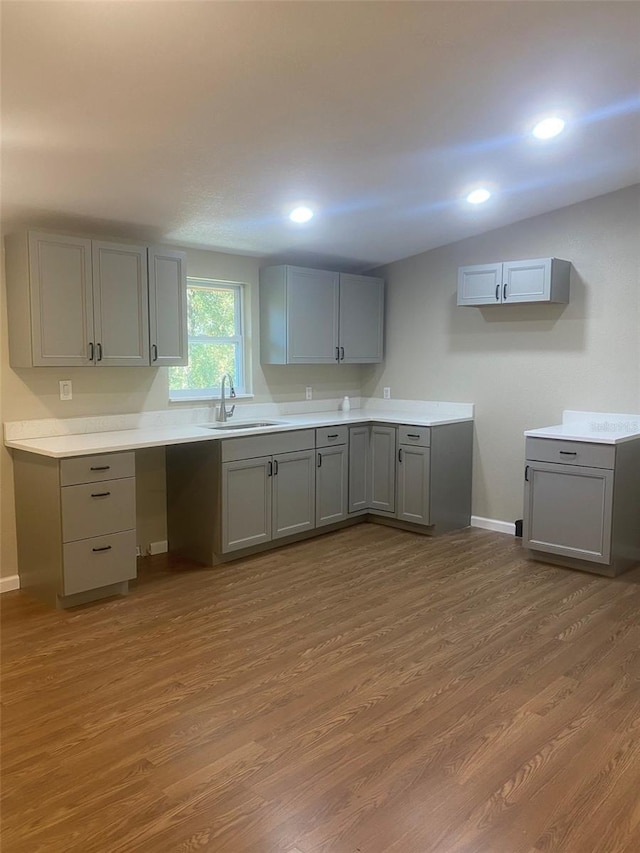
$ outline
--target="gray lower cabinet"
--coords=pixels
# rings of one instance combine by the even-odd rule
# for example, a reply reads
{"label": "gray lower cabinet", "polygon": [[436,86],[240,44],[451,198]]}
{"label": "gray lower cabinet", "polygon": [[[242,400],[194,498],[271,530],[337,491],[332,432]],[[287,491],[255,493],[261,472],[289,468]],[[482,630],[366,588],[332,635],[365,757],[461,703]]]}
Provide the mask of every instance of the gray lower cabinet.
{"label": "gray lower cabinet", "polygon": [[379,425],[357,425],[349,429],[349,513],[369,513],[422,527],[429,527],[429,532],[440,533],[469,526],[471,517],[472,454],[473,422],[462,422],[431,427],[402,425],[397,428]]}
{"label": "gray lower cabinet", "polygon": [[221,511],[222,515],[222,548],[224,552],[250,547],[270,541],[272,522],[272,493],[270,472],[272,468],[272,460],[270,456],[224,463],[222,469]]}
{"label": "gray lower cabinet", "polygon": [[391,513],[395,513],[396,469],[396,428],[392,427],[372,425],[371,429],[370,448],[370,510]]}
{"label": "gray lower cabinet", "polygon": [[526,443],[523,536],[523,545],[535,553],[536,558],[610,575],[615,575],[640,561],[640,496],[637,484],[640,480],[640,441],[628,442],[617,446],[601,444],[529,437]]}
{"label": "gray lower cabinet", "polygon": [[316,449],[316,528],[341,521],[348,517],[348,447],[345,443],[337,446],[324,447]]}
{"label": "gray lower cabinet", "polygon": [[269,541],[303,532],[315,527],[315,495],[314,454],[312,450],[294,452],[223,463],[221,503],[222,517],[222,553],[260,545]]}
{"label": "gray lower cabinet", "polygon": [[136,577],[135,457],[133,452],[106,454],[58,460],[14,450],[14,466],[20,583],[22,588],[52,605],[64,607],[127,591],[128,581]]}

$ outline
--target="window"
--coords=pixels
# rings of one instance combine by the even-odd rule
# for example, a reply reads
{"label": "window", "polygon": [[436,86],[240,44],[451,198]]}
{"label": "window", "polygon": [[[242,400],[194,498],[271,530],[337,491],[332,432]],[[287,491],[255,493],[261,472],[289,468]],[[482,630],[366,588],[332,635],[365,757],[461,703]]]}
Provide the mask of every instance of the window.
{"label": "window", "polygon": [[220,378],[225,373],[229,373],[233,380],[237,392],[244,392],[244,352],[242,328],[242,304],[243,286],[240,284],[202,279],[188,278],[187,285],[189,365],[185,367],[169,367],[169,381],[170,397],[175,400],[198,397],[207,398],[220,396]]}

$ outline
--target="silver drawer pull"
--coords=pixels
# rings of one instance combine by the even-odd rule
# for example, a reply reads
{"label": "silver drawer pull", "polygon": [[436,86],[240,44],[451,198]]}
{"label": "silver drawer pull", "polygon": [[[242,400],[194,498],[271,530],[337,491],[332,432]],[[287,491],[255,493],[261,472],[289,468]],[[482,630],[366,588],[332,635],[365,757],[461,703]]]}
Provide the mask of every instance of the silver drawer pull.
{"label": "silver drawer pull", "polygon": [[93,553],[94,552],[100,552],[107,551],[112,549],[112,546],[101,546],[103,547],[92,548]]}
{"label": "silver drawer pull", "polygon": [[90,469],[92,471],[100,471],[109,470],[111,466],[107,465],[103,466],[91,466]]}
{"label": "silver drawer pull", "polygon": [[572,452],[568,451],[561,451],[563,450],[559,451],[560,455],[576,456],[577,454],[577,452],[573,451]]}
{"label": "silver drawer pull", "polygon": [[110,496],[111,494],[110,490],[106,492],[96,493],[91,493],[91,498]]}

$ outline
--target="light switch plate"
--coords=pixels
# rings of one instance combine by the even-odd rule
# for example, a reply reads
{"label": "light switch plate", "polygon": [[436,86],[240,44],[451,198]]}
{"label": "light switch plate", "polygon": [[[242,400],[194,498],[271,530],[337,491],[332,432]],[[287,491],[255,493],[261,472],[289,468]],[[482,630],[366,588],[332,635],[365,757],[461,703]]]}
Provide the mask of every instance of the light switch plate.
{"label": "light switch plate", "polygon": [[72,384],[71,380],[60,380],[59,383],[59,392],[60,400],[64,401],[68,401],[72,400]]}
{"label": "light switch plate", "polygon": [[383,388],[383,399],[387,400],[391,399],[391,387],[387,386]]}
{"label": "light switch plate", "polygon": [[312,386],[306,386],[305,393],[305,400],[309,401],[312,400]]}

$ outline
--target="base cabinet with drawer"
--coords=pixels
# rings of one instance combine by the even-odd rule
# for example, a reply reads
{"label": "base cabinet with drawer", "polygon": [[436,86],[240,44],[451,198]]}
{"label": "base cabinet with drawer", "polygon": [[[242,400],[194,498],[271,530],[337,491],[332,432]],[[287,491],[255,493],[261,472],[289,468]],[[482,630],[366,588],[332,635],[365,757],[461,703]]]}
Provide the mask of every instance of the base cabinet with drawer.
{"label": "base cabinet with drawer", "polygon": [[614,576],[640,562],[640,441],[630,441],[619,445],[528,437],[526,443],[523,537],[523,544],[537,559],[610,576]]}
{"label": "base cabinet with drawer", "polygon": [[226,439],[204,444],[188,444],[167,447],[167,505],[169,550],[208,564],[219,562],[221,555],[243,551],[313,530],[315,526],[315,430],[309,429]]}
{"label": "base cabinet with drawer", "polygon": [[375,518],[394,520],[405,525],[416,525],[415,529],[428,528],[430,533],[440,533],[469,526],[471,517],[471,494],[473,426],[471,421],[429,427],[404,425],[393,427],[378,425],[357,425],[350,428],[349,447],[349,512],[353,514],[366,512]]}
{"label": "base cabinet with drawer", "polygon": [[137,576],[136,555],[135,459],[133,451],[59,460],[14,450],[14,467],[20,586],[53,606],[65,607],[128,591],[128,581]]}
{"label": "base cabinet with drawer", "polygon": [[326,428],[316,429],[316,528],[345,520],[348,516],[348,430],[346,425]]}

